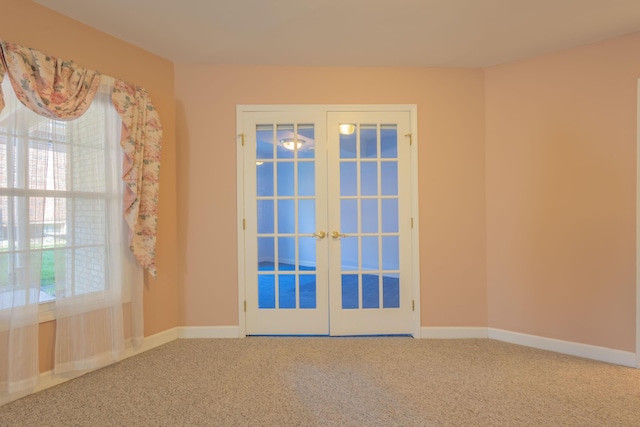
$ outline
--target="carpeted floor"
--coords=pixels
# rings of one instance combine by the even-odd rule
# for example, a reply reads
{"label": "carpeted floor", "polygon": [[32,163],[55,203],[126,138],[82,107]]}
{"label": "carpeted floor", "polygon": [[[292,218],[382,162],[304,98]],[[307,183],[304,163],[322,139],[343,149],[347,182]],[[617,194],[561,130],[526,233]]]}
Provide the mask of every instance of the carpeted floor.
{"label": "carpeted floor", "polygon": [[640,426],[640,370],[612,365],[490,340],[416,340],[409,338],[292,338],[252,337],[244,339],[179,340],[55,387],[0,407],[0,425],[5,426]]}

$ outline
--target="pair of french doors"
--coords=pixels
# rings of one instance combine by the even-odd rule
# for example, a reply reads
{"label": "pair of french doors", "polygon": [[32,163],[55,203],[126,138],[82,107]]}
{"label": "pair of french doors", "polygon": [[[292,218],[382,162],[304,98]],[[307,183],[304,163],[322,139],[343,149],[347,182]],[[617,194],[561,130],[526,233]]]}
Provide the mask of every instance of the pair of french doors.
{"label": "pair of french doors", "polygon": [[414,291],[412,272],[411,163],[411,115],[409,111],[392,111],[388,112],[328,111],[322,108],[307,108],[296,111],[243,111],[239,108],[238,117],[243,139],[243,199],[244,214],[241,238],[244,252],[244,310],[247,335],[277,335],[288,334],[324,335],[411,334]]}

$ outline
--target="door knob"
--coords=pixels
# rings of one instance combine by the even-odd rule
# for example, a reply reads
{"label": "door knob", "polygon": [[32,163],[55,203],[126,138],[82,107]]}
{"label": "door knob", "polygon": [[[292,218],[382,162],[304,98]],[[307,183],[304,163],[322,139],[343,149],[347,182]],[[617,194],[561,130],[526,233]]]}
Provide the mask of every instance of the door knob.
{"label": "door knob", "polygon": [[318,231],[320,232],[313,233],[312,236],[317,238],[322,239],[326,237],[326,232],[322,231]]}
{"label": "door knob", "polygon": [[342,238],[344,237],[348,237],[344,234],[342,234],[337,231],[332,231],[331,233],[331,237],[334,239]]}

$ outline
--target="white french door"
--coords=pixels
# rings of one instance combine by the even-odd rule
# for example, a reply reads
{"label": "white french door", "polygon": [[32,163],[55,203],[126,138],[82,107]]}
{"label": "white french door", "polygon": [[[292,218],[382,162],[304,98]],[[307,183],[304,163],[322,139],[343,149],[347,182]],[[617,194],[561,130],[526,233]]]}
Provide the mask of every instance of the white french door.
{"label": "white french door", "polygon": [[238,118],[243,137],[242,159],[243,225],[241,235],[244,299],[246,335],[306,334],[315,335],[407,334],[413,332],[413,303],[415,290],[412,263],[412,219],[410,142],[411,114],[407,111],[376,112],[332,111],[319,107],[288,111],[242,111]]}

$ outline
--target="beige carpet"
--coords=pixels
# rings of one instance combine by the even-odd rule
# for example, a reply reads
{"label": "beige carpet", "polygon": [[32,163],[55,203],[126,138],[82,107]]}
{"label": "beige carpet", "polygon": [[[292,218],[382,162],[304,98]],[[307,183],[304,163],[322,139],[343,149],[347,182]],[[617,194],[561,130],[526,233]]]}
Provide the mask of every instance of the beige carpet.
{"label": "beige carpet", "polygon": [[179,340],[55,387],[0,407],[0,425],[5,426],[640,426],[640,370],[611,365],[489,340],[416,340],[408,338],[284,338],[251,337],[246,339],[204,340]]}

